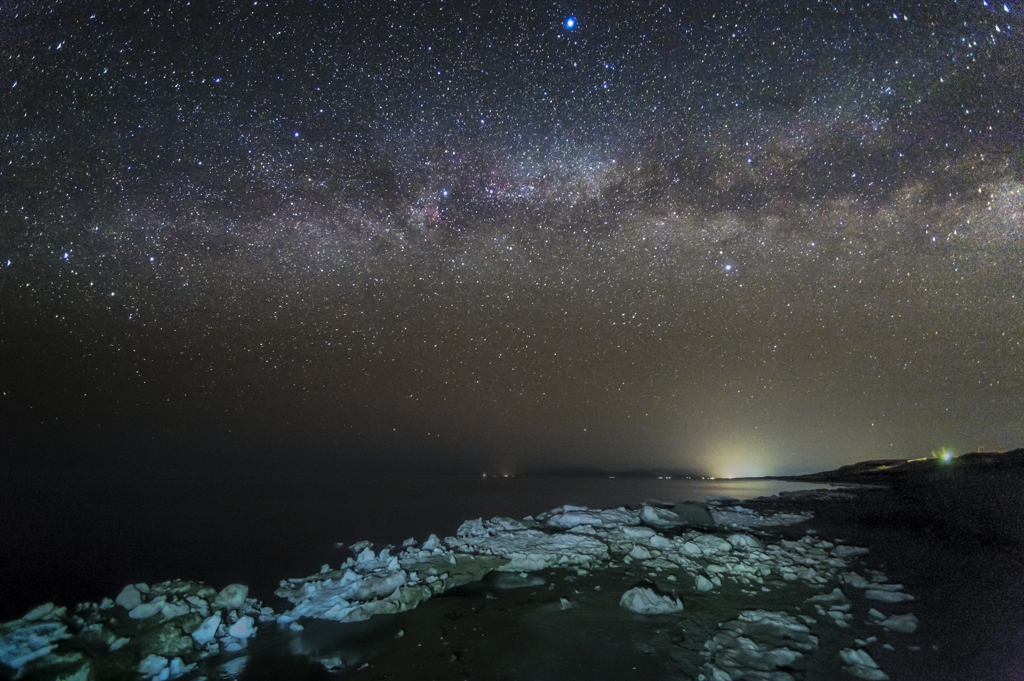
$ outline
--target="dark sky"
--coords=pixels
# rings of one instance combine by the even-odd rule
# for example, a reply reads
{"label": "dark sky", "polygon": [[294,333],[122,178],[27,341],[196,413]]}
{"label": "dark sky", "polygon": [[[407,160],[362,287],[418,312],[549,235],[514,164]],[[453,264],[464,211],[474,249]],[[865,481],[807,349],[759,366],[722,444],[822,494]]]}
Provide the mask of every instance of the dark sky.
{"label": "dark sky", "polygon": [[1021,446],[1024,441],[1024,45],[1017,2],[603,2],[33,2],[0,3],[0,411],[8,463],[88,469],[106,462],[135,465],[274,465],[335,460],[358,470],[410,462],[515,471],[527,465],[670,466],[733,475],[819,470],[858,460]]}

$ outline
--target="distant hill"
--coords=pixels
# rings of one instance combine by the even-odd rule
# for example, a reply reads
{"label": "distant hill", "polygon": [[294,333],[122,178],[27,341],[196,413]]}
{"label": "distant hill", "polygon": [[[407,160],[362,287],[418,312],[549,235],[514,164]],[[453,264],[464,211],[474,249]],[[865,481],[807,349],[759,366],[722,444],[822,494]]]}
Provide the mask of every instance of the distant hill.
{"label": "distant hill", "polygon": [[968,473],[973,471],[1018,470],[1024,474],[1024,449],[1018,449],[1001,453],[970,453],[947,460],[940,458],[927,458],[910,460],[890,459],[866,461],[841,467],[834,470],[798,476],[777,476],[776,479],[810,482],[888,483],[918,477],[932,476],[944,472]]}

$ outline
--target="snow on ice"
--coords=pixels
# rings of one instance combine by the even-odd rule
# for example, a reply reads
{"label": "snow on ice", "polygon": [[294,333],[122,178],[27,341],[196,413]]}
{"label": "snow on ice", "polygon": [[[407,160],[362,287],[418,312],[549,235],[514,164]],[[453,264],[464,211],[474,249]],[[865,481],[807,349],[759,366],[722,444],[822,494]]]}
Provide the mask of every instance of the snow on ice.
{"label": "snow on ice", "polygon": [[680,613],[684,607],[680,599],[658,593],[652,589],[644,587],[635,587],[625,592],[620,600],[620,605],[625,608],[634,612],[645,615]]}

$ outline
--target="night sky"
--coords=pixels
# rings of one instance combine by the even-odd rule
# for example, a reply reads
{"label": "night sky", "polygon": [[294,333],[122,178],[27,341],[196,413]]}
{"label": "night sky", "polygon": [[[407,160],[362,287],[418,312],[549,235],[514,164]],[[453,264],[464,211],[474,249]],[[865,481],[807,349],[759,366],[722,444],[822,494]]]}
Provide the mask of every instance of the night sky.
{"label": "night sky", "polygon": [[88,470],[91,466],[291,465],[336,462],[358,471],[406,465],[514,472],[528,466],[676,467],[725,476],[820,470],[865,459],[1011,448],[1024,444],[1024,6],[994,2],[584,2],[36,2],[0,3],[0,421],[7,465]]}

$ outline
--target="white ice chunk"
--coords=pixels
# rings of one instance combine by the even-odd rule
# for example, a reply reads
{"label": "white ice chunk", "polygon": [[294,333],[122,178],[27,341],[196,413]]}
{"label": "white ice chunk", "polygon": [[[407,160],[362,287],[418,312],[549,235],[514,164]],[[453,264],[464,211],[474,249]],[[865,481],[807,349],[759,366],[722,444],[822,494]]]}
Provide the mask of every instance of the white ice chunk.
{"label": "white ice chunk", "polygon": [[190,595],[185,598],[186,602],[189,603],[193,610],[199,613],[204,618],[209,615],[210,606],[206,600],[198,596]]}
{"label": "white ice chunk", "polygon": [[599,510],[590,510],[585,508],[569,507],[563,507],[563,511],[554,515],[547,519],[546,526],[554,528],[567,530],[578,525],[591,525],[603,527],[638,525],[640,521],[637,513],[623,508]]}
{"label": "white ice chunk", "polygon": [[50,602],[36,607],[23,616],[23,620],[31,621],[50,620],[54,620],[58,619],[66,614],[66,607],[57,607],[54,603]]}
{"label": "white ice chunk", "polygon": [[673,548],[672,542],[666,538],[660,535],[655,535],[650,538],[650,544],[655,548],[662,550],[668,550]]}
{"label": "white ice chunk", "polygon": [[141,661],[138,668],[139,673],[146,677],[157,677],[163,672],[168,669],[169,661],[164,657],[155,654],[151,654]]}
{"label": "white ice chunk", "polygon": [[873,681],[886,681],[890,678],[884,673],[866,651],[848,648],[840,651],[840,655],[843,661],[848,665],[847,670],[856,677]]}
{"label": "white ice chunk", "polygon": [[705,592],[713,590],[715,588],[712,582],[702,575],[698,575],[696,578],[696,582],[695,584],[697,591],[701,592]]}
{"label": "white ice chunk", "polygon": [[530,528],[522,522],[510,518],[500,517],[496,517],[489,520],[476,519],[464,522],[457,531],[456,535],[459,537],[473,537],[492,536],[504,533],[528,529]]}
{"label": "white ice chunk", "polygon": [[827,594],[820,594],[807,599],[808,602],[817,603],[847,603],[848,600],[841,590],[837,586],[833,591]]}
{"label": "white ice chunk", "polygon": [[764,549],[765,547],[764,543],[752,536],[738,533],[728,537],[727,540],[733,547],[743,547],[759,549]]}
{"label": "white ice chunk", "polygon": [[550,567],[583,566],[609,559],[608,545],[596,537],[571,533],[548,534],[537,530],[525,530],[492,537],[474,537],[450,540],[451,547],[462,553],[489,555],[507,558],[510,562],[500,569],[510,571],[533,571]]}
{"label": "white ice chunk", "polygon": [[831,551],[833,555],[841,557],[848,557],[864,555],[869,553],[869,548],[841,545],[833,548]]}
{"label": "white ice chunk", "polygon": [[115,603],[130,611],[139,606],[142,602],[141,594],[135,585],[130,584],[125,586],[116,598]]}
{"label": "white ice chunk", "polygon": [[743,611],[737,619],[724,623],[704,646],[707,663],[702,668],[703,678],[724,681],[732,679],[761,679],[765,681],[781,681],[794,678],[787,672],[783,672],[779,668],[790,667],[806,653],[818,647],[818,639],[809,633],[809,628],[787,613],[759,610]]}
{"label": "white ice chunk", "polygon": [[247,639],[254,635],[256,631],[253,618],[249,616],[243,616],[227,630],[232,637],[240,639]]}
{"label": "white ice chunk", "polygon": [[650,540],[657,534],[654,530],[648,527],[638,526],[623,526],[617,529],[626,537],[633,539]]}
{"label": "white ice chunk", "polygon": [[203,646],[210,642],[214,638],[221,623],[221,614],[218,612],[203,621],[199,628],[191,634],[192,637],[197,645]]}
{"label": "white ice chunk", "polygon": [[620,600],[620,606],[641,614],[649,615],[654,614],[668,614],[683,611],[683,605],[681,599],[660,595],[651,589],[643,587],[636,587],[624,593]]}
{"label": "white ice chunk", "polygon": [[468,520],[462,523],[457,531],[456,536],[461,537],[477,537],[488,536],[489,532],[484,527],[482,518],[477,518],[479,519]]}
{"label": "white ice chunk", "polygon": [[185,603],[178,602],[164,604],[160,611],[163,616],[167,619],[171,619],[177,617],[188,614],[190,609]]}
{"label": "white ice chunk", "polygon": [[640,518],[643,523],[658,529],[669,529],[678,527],[682,525],[683,521],[681,517],[671,510],[644,505],[640,513]]}
{"label": "white ice chunk", "polygon": [[716,525],[741,528],[746,528],[790,525],[806,521],[813,517],[813,513],[809,512],[793,513],[771,513],[761,514],[749,509],[738,506],[733,506],[725,509],[716,507],[709,509]]}
{"label": "white ice chunk", "polygon": [[889,630],[904,633],[914,633],[919,623],[918,618],[912,614],[898,615],[891,616],[878,623],[883,627]]}
{"label": "white ice chunk", "polygon": [[866,598],[880,601],[894,603],[914,600],[914,597],[910,594],[898,591],[891,591],[876,589],[869,589],[864,592]]}
{"label": "white ice chunk", "polygon": [[55,648],[57,641],[69,637],[65,625],[59,622],[46,621],[26,625],[12,631],[0,638],[0,662],[13,668],[18,669],[28,662],[48,654]]}
{"label": "white ice chunk", "polygon": [[705,553],[709,551],[716,551],[720,553],[726,553],[732,550],[732,545],[728,542],[714,535],[703,535],[695,540],[702,548]]}
{"label": "white ice chunk", "polygon": [[843,582],[853,587],[861,589],[867,588],[872,585],[862,576],[855,572],[847,572],[840,575]]}
{"label": "white ice chunk", "polygon": [[633,546],[628,555],[636,560],[647,560],[652,558],[652,553],[644,547],[638,544]]}
{"label": "white ice chunk", "polygon": [[215,600],[215,604],[221,605],[230,609],[237,609],[242,607],[248,594],[248,587],[242,584],[230,584],[220,591]]}
{"label": "white ice chunk", "polygon": [[148,603],[143,603],[129,611],[129,617],[136,619],[145,619],[161,612],[166,602],[166,596],[160,596]]}
{"label": "white ice chunk", "polygon": [[186,665],[179,656],[170,661],[168,668],[170,678],[175,678],[190,672],[197,667],[196,663]]}

